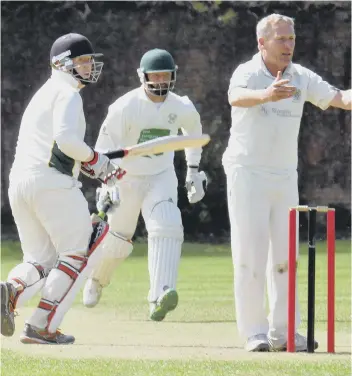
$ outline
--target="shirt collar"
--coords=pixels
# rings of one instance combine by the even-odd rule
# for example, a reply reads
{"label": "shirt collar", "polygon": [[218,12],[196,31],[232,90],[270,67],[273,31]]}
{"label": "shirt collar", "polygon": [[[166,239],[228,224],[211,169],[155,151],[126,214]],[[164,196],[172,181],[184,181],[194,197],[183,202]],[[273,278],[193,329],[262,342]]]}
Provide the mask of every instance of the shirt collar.
{"label": "shirt collar", "polygon": [[52,69],[52,74],[51,78],[58,81],[63,82],[75,89],[80,90],[78,87],[80,82],[76,79],[70,74],[65,72],[60,71],[56,69]]}
{"label": "shirt collar", "polygon": [[[268,76],[273,77],[272,75],[267,68],[263,60],[260,51],[253,56],[253,61],[254,61],[258,64],[260,64],[260,67],[264,74]],[[283,73],[283,76],[290,78],[287,76],[291,76],[292,77],[295,72],[294,64],[291,61]]]}

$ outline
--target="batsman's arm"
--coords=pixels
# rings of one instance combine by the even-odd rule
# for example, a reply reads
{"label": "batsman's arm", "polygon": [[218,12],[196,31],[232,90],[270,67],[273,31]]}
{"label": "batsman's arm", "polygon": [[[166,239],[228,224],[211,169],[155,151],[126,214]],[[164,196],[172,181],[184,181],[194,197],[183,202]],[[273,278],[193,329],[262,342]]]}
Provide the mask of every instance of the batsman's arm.
{"label": "batsman's arm", "polygon": [[[109,106],[108,113],[100,129],[97,141],[96,140],[95,149],[96,151],[105,155],[111,160],[113,166],[119,169],[119,159],[120,159],[127,155],[127,151],[120,147],[120,142],[121,137],[125,134],[125,126],[123,114],[123,107],[118,105],[120,100],[118,100]],[[101,179],[97,179],[103,183],[105,182]]]}
{"label": "batsman's arm", "polygon": [[[187,110],[183,119],[183,125],[181,128],[181,130],[184,135],[195,136],[201,136],[203,132],[202,127],[200,116],[193,103],[187,98],[186,105]],[[185,157],[187,162],[187,166],[194,166],[198,167],[200,163],[202,152],[202,148],[185,148]]]}
{"label": "batsman's arm", "polygon": [[78,161],[86,162],[92,159],[94,155],[92,150],[84,141],[79,132],[79,126],[80,122],[79,119],[80,115],[83,110],[83,105],[82,100],[79,94],[74,92],[68,92],[70,93],[60,94],[54,105],[53,118],[53,137],[59,148],[64,154]]}
{"label": "batsman's arm", "polygon": [[[105,153],[109,152],[114,151],[121,148],[122,150],[123,141],[126,137],[127,133],[126,121],[125,112],[123,106],[119,106],[119,100],[109,107],[108,113],[100,129],[97,141],[96,142],[95,148],[98,152]],[[123,157],[122,151],[120,155],[116,155],[115,159]],[[109,158],[114,159],[110,154]],[[118,161],[116,161],[118,165]]]}
{"label": "batsman's arm", "polygon": [[106,153],[112,150],[115,150],[116,148],[105,122],[104,122],[101,127],[99,133],[95,146],[95,150],[98,152],[102,153]]}

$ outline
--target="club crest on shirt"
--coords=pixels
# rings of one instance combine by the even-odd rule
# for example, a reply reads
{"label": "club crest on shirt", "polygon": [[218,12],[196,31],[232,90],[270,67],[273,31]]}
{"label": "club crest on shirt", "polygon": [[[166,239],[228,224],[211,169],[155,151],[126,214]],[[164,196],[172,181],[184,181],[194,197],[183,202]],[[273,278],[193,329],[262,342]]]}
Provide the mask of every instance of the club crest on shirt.
{"label": "club crest on shirt", "polygon": [[301,98],[301,91],[302,90],[298,89],[297,90],[293,97],[293,102],[299,102]]}
{"label": "club crest on shirt", "polygon": [[172,113],[168,115],[168,123],[170,124],[174,124],[177,118],[177,115],[173,113]]}

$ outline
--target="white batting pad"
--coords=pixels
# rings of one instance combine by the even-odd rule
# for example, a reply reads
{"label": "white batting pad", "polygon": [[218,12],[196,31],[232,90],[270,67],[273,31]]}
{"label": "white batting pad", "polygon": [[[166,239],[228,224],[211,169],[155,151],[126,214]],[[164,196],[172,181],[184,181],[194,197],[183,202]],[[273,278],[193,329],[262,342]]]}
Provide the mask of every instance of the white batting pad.
{"label": "white batting pad", "polygon": [[183,228],[181,214],[179,209],[173,202],[167,201],[161,201],[155,205],[151,212],[150,216],[146,222],[146,226],[148,233],[148,238],[159,237],[178,239],[183,240]]}
{"label": "white batting pad", "polygon": [[105,287],[109,285],[111,281],[112,276],[117,267],[126,259],[124,258],[119,258],[121,259],[113,258],[104,258],[97,266],[90,275],[89,278],[97,280],[102,287]]}
{"label": "white batting pad", "polygon": [[49,270],[44,268],[37,264],[27,263],[29,262],[25,262],[18,265],[9,272],[8,278],[8,282],[12,283],[18,291],[18,295],[16,299],[16,306],[17,308],[22,306],[43,288]]}
{"label": "white batting pad", "polygon": [[176,289],[176,284],[179,264],[183,239],[183,229],[181,215],[179,209],[173,202],[163,201],[155,205],[146,224],[148,232],[148,266],[150,278],[150,289],[148,297],[149,302],[156,301],[166,287]]}
{"label": "white batting pad", "polygon": [[117,233],[110,230],[109,232],[103,241],[103,253],[102,258],[91,273],[89,278],[97,280],[103,287],[107,286],[110,283],[113,273],[119,264],[123,262],[131,253],[133,249],[133,243],[129,240]]}
{"label": "white batting pad", "polygon": [[109,231],[107,235],[104,239],[102,244],[103,248],[103,257],[112,258],[124,259],[128,257],[131,253],[133,249],[133,245],[132,241],[118,233],[113,231]]}
{"label": "white batting pad", "polygon": [[148,242],[148,266],[150,278],[150,288],[148,296],[148,302],[155,302],[166,288],[176,288],[176,284],[181,253],[182,241],[177,239],[165,238],[151,238]]}
{"label": "white batting pad", "polygon": [[[83,268],[83,262],[67,256],[60,256],[58,262],[59,264],[56,268],[52,269],[42,290],[42,297],[38,307],[27,322],[30,324],[40,328],[48,328],[49,332],[55,332],[57,328],[60,324],[65,314],[72,304],[76,295],[87,276],[87,267]],[[88,260],[88,263],[92,257],[92,261],[98,255],[94,252]],[[75,279],[72,278],[73,275]]]}
{"label": "white batting pad", "polygon": [[42,297],[37,308],[32,316],[27,322],[32,325],[41,328],[47,328],[50,333],[54,333],[63,320],[64,316],[72,304],[77,293],[88,276],[90,271],[94,268],[101,257],[102,251],[102,241],[108,232],[110,226],[105,222],[100,222],[94,224],[88,250],[75,251],[71,253],[61,254],[54,268],[50,271],[45,284],[42,290]]}

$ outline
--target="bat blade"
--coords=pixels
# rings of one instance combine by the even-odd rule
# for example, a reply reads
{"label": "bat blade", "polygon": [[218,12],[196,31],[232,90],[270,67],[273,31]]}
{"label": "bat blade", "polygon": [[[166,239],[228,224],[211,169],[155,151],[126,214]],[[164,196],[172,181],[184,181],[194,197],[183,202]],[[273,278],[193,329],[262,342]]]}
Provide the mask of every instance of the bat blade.
{"label": "bat blade", "polygon": [[124,149],[109,152],[105,154],[109,159],[143,156],[162,153],[174,151],[184,150],[186,148],[197,148],[202,147],[209,143],[211,137],[207,134],[204,134],[200,136],[177,135],[167,136],[161,137],[135,145],[127,147]]}

